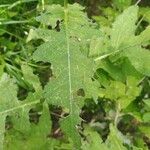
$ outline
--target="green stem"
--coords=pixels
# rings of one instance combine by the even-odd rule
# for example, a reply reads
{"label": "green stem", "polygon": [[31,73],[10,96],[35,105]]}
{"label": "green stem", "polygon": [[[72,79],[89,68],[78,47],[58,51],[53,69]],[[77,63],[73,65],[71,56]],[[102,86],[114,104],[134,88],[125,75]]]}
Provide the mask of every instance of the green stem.
{"label": "green stem", "polygon": [[45,8],[45,2],[46,1],[42,0],[42,9],[44,12]]}
{"label": "green stem", "polygon": [[141,1],[142,0],[138,0],[135,5],[138,5]]}
{"label": "green stem", "polygon": [[119,117],[120,119],[120,104],[119,103],[115,104],[117,105],[116,108],[116,113],[114,121],[114,124],[117,128],[118,122]]}
{"label": "green stem", "polygon": [[64,0],[64,7],[67,8],[68,2],[68,0]]}

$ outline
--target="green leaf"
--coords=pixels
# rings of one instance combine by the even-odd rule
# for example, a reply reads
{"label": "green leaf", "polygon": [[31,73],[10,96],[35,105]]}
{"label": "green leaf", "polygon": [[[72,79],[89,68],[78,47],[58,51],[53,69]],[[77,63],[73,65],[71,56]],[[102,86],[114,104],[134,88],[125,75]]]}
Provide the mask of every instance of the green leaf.
{"label": "green leaf", "polygon": [[137,36],[133,36],[130,38],[131,39],[127,41],[127,46],[130,47],[130,46],[133,47],[137,45],[147,46],[150,42],[150,25],[147,27],[146,28],[143,32],[139,33],[141,34]]}
{"label": "green leaf", "polygon": [[39,91],[37,92],[42,91],[42,86],[41,88],[40,82],[37,76],[33,74],[33,72],[32,68],[27,65],[28,64],[23,64],[21,67],[23,74],[23,79],[29,83],[31,85],[32,85],[36,92],[37,91]]}
{"label": "green leaf", "polygon": [[118,150],[127,150],[127,148],[123,146],[124,140],[125,140],[122,134],[111,124],[110,127],[110,133],[106,142],[108,145],[108,149],[111,150],[115,150],[113,149]]}
{"label": "green leaf", "polygon": [[4,71],[5,63],[2,57],[0,55],[0,77],[1,77]]}
{"label": "green leaf", "polygon": [[[36,124],[31,124],[31,128],[29,132],[25,132],[27,133],[24,135],[20,134],[20,133],[13,129],[10,130],[6,135],[5,149],[10,150],[12,149],[15,150],[19,149],[20,147],[24,150],[31,149],[35,149],[37,150],[50,148],[53,149],[53,145],[52,142],[55,142],[50,138],[48,138],[49,133],[50,135],[52,123],[50,119],[49,109],[47,104],[48,103],[44,102],[43,107],[42,114],[39,119],[39,122]],[[49,140],[52,143],[50,144],[49,145]],[[22,145],[23,145],[24,145],[23,148]]]}
{"label": "green leaf", "polygon": [[[137,27],[135,24],[137,19],[138,7],[136,6],[132,6],[128,8],[120,15],[119,15],[113,25],[110,36],[110,40],[108,39],[107,38],[105,42],[103,40],[99,41],[97,45],[100,45],[98,49],[95,50],[94,54],[96,57],[96,54],[100,56],[94,60],[99,62],[104,59],[108,57],[112,60],[112,62],[119,60],[120,58],[127,57],[131,63],[131,64],[139,73],[140,74],[149,76],[150,74],[150,70],[148,64],[150,64],[150,52],[146,49],[142,47],[144,47],[148,46],[150,42],[150,26],[149,26],[139,35],[135,36],[135,32]],[[93,47],[91,43],[91,48],[89,49],[94,49],[94,45]],[[105,43],[107,43],[107,46],[104,46],[104,42]],[[103,49],[102,53],[101,49]],[[110,41],[111,44],[109,44]]]}
{"label": "green leaf", "polygon": [[3,145],[5,129],[5,119],[9,110],[13,109],[17,104],[17,89],[16,85],[15,85],[13,80],[12,80],[5,74],[3,74],[0,81],[0,105],[1,103],[0,108],[0,139],[1,143],[0,145],[0,149],[3,149]]}
{"label": "green leaf", "polygon": [[5,128],[5,121],[6,115],[4,114],[5,115],[0,115],[0,149],[3,149],[4,136]]}
{"label": "green leaf", "polygon": [[138,72],[131,63],[128,58],[125,58],[121,66],[122,70],[122,72],[126,77],[127,78],[129,76],[133,76],[135,79],[140,80],[142,79],[143,75]]}
{"label": "green leaf", "polygon": [[[0,119],[1,117],[0,126],[0,139],[1,143],[0,148],[3,149],[3,144],[2,144],[4,139],[5,125],[5,119],[7,115],[8,115],[12,116],[18,120],[16,120],[15,125],[16,125],[22,129],[28,130],[30,127],[29,119],[28,114],[28,113],[32,106],[40,102],[38,98],[34,98],[34,100],[30,99],[28,99],[24,101],[18,101],[17,96],[17,85],[16,85],[14,80],[10,78],[7,74],[3,74],[0,81],[0,103],[1,101],[0,110]],[[32,95],[32,97],[35,97],[37,95]],[[20,119],[18,119],[16,118],[20,117]]]}
{"label": "green leaf", "polygon": [[134,34],[136,29],[136,25],[135,24],[137,20],[138,6],[132,6],[124,10],[124,12],[116,18],[116,20],[113,24],[111,35],[111,44],[113,48],[117,49],[127,40]]}
{"label": "green leaf", "polygon": [[132,0],[113,0],[113,4],[117,7],[116,8],[120,9],[120,10],[125,8],[129,6],[130,5],[131,5]]}
{"label": "green leaf", "polygon": [[93,37],[91,40],[89,54],[89,56],[93,57],[105,54],[105,53],[109,53],[110,42],[108,37],[105,35],[101,36],[103,37],[96,38],[98,37]]}
{"label": "green leaf", "polygon": [[[51,5],[49,6],[48,7],[46,13],[41,14],[40,16],[36,17],[36,20],[46,25],[50,25],[54,28],[56,25],[57,20],[61,21],[61,20],[63,17],[63,12],[64,14],[63,10],[64,11],[62,6],[60,5]],[[52,17],[49,17],[50,16]]]}
{"label": "green leaf", "polygon": [[145,112],[143,115],[143,121],[146,122],[150,122],[150,112]]}
{"label": "green leaf", "polygon": [[[38,101],[39,100],[40,100],[42,96],[42,88],[40,84],[40,82],[37,76],[33,74],[33,72],[32,68],[27,65],[28,64],[23,64],[21,67],[23,74],[23,78],[29,85],[33,87],[35,91],[34,93],[30,92],[29,92],[27,97],[24,102],[29,102],[36,101],[36,97]],[[26,132],[30,130],[29,115],[30,114],[28,114],[31,108],[29,107],[25,107],[23,111],[18,112],[17,111],[15,115],[12,119],[12,120],[14,124],[13,126],[17,129],[23,132],[23,131]]]}
{"label": "green leaf", "polygon": [[133,147],[132,146],[133,150],[143,150],[143,148],[139,148],[134,146]]}
{"label": "green leaf", "polygon": [[136,70],[140,72],[140,73],[145,75],[150,76],[150,66],[149,68],[150,60],[150,52],[147,50],[143,48],[135,47],[134,48],[130,48],[125,51],[124,51],[122,55],[128,57],[128,58],[133,66],[134,66]]}
{"label": "green leaf", "polygon": [[114,79],[118,81],[125,81],[126,78],[124,73],[122,71],[122,66],[117,65],[119,66],[113,64],[113,63],[109,61],[111,60],[106,59],[105,61],[101,61],[100,66],[99,64],[100,68],[101,68],[107,72],[108,72],[110,76]]}
{"label": "green leaf", "polygon": [[90,97],[94,99],[95,103],[97,103],[97,100],[99,95],[100,89],[100,85],[97,80],[91,81],[93,80],[88,79],[90,80],[86,80],[85,86],[85,90],[84,88],[86,95],[85,95],[88,99]]}
{"label": "green leaf", "polygon": [[106,88],[105,95],[105,97],[110,99],[113,100],[117,100],[119,98],[124,96],[125,92],[125,85],[121,82],[115,81],[111,81],[110,85]]}
{"label": "green leaf", "polygon": [[[126,45],[127,41],[129,41],[132,39],[133,39],[137,26],[135,25],[138,18],[137,17],[138,10],[138,6],[130,6],[130,7],[124,10],[124,12],[117,17],[115,22],[112,25],[112,29],[108,32],[110,33],[106,33],[103,35],[103,39],[99,42],[103,44],[99,45],[102,47],[98,49],[97,50],[97,55],[99,55],[99,57],[95,59],[96,61],[101,60],[107,57],[115,55],[115,54],[120,52],[129,47],[129,45]],[[91,44],[91,48],[89,49],[93,49]],[[98,45],[100,44],[95,44]]]}
{"label": "green leaf", "polygon": [[101,89],[100,91],[102,96],[111,100],[115,100],[121,107],[121,109],[125,109],[133,100],[135,100],[136,97],[139,96],[139,95],[141,91],[141,87],[138,87],[139,80],[138,80],[135,78],[131,76],[128,76],[126,82],[126,84],[123,83],[118,81],[111,81],[109,87],[108,85],[105,89]]}
{"label": "green leaf", "polygon": [[146,105],[146,107],[147,105],[150,110],[150,99],[147,99],[143,101]]}
{"label": "green leaf", "polygon": [[[51,78],[49,82],[46,86],[44,90],[46,101],[50,104],[62,106],[63,108],[67,108],[69,115],[65,119],[61,120],[61,126],[66,135],[71,138],[74,143],[74,148],[75,146],[78,150],[80,146],[80,137],[77,131],[76,125],[80,123],[80,118],[79,116],[80,110],[77,105],[77,99],[81,96],[78,96],[77,91],[80,89],[84,89],[86,80],[91,78],[93,74],[93,64],[94,64],[93,60],[87,57],[87,52],[83,51],[83,46],[86,50],[87,46],[86,45],[90,40],[94,34],[97,35],[100,33],[95,28],[95,27],[83,12],[84,8],[77,4],[73,4],[75,5],[70,5],[63,7],[59,5],[55,5],[49,6],[45,13],[38,17],[36,19],[45,25],[50,25],[54,28],[57,20],[62,21],[60,24],[60,31],[58,32],[54,30],[50,30],[46,29],[45,30],[39,29],[33,30],[30,32],[28,41],[35,37],[35,38],[39,38],[44,39],[45,43],[39,46],[33,55],[33,58],[37,63],[38,61],[49,62],[52,64],[53,77]],[[87,34],[87,30],[89,31]]]}
{"label": "green leaf", "polygon": [[148,137],[150,137],[150,126],[148,125],[140,125],[139,127],[140,131],[146,135]]}
{"label": "green leaf", "polygon": [[85,128],[84,134],[86,137],[86,141],[82,141],[82,149],[85,150],[114,150],[114,149],[117,150],[126,150],[128,149],[124,146],[123,145],[124,143],[129,144],[129,142],[126,138],[126,137],[123,136],[118,129],[111,124],[110,127],[110,132],[106,141],[104,143],[100,136],[97,132],[91,129],[87,128]]}
{"label": "green leaf", "polygon": [[148,21],[146,22],[150,23],[150,8],[148,7],[140,7],[140,13],[139,11],[140,15],[144,16],[143,17],[143,20]]}
{"label": "green leaf", "polygon": [[84,133],[86,137],[86,141],[83,141],[82,144],[82,150],[101,150],[99,149],[105,150],[109,150],[107,146],[102,140],[98,133],[95,131],[91,129],[87,128],[88,129],[85,129]]}

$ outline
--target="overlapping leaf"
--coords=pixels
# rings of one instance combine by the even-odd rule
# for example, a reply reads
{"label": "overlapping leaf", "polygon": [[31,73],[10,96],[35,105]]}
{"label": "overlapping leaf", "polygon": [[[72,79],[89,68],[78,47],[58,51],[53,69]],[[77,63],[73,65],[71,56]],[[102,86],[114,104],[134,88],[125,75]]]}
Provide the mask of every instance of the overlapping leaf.
{"label": "overlapping leaf", "polygon": [[93,130],[86,128],[88,129],[85,129],[84,133],[86,137],[86,141],[81,142],[83,143],[82,146],[82,150],[100,150],[100,149],[104,150],[108,150],[108,147],[107,146],[103,141],[100,136],[96,131],[91,131]]}
{"label": "overlapping leaf", "polygon": [[[29,114],[29,110],[38,103],[40,102],[41,92],[39,89],[41,89],[39,82],[36,76],[32,74],[31,70],[28,67],[23,67],[24,69],[22,70],[26,71],[25,70],[29,73],[27,74],[31,76],[29,77],[26,78],[30,79],[30,77],[33,77],[31,78],[36,80],[31,81],[30,84],[34,85],[36,85],[32,82],[37,81],[38,84],[37,85],[38,90],[34,93],[29,93],[29,94],[26,100],[22,101],[19,101],[17,97],[17,94],[18,88],[16,84],[14,79],[10,78],[7,74],[3,74],[0,80],[0,143],[0,149],[3,149],[3,145],[5,129],[5,121],[7,116],[11,116],[14,124],[13,125],[14,128],[23,132],[29,131],[30,129]],[[26,70],[28,69],[27,68],[29,69],[29,71]]]}
{"label": "overlapping leaf", "polygon": [[135,32],[136,26],[135,24],[137,20],[138,7],[136,6],[132,6],[130,7],[124,11],[124,13],[119,16],[113,24],[112,30],[111,33],[111,44],[113,48],[118,49],[121,45],[122,44],[131,36],[133,36],[134,32]]}
{"label": "overlapping leaf", "polygon": [[[110,39],[105,37],[98,40],[98,44],[91,46],[91,52],[94,48],[95,50],[95,56],[97,50],[97,55],[99,55],[99,57],[95,59],[96,61],[101,60],[107,57],[111,56],[118,55],[118,59],[120,56],[125,57],[127,57],[136,70],[142,74],[147,75],[149,76],[150,74],[149,63],[150,65],[150,52],[145,49],[144,47],[150,43],[150,26],[147,27],[141,34],[136,36],[135,34],[137,27],[136,23],[138,18],[138,6],[132,6],[128,8],[122,13],[122,14],[117,17],[115,22],[113,23],[110,36]],[[101,43],[99,48],[99,43]]]}
{"label": "overlapping leaf", "polygon": [[116,81],[110,81],[110,85],[105,87],[107,88],[105,89],[101,89],[100,91],[101,95],[103,95],[105,97],[111,99],[109,100],[114,100],[118,103],[120,104],[121,109],[123,109],[127,107],[133,100],[135,100],[136,97],[139,96],[139,95],[141,91],[141,87],[138,87],[138,79],[137,81],[134,77],[128,76],[127,79],[126,84],[127,82],[126,86],[124,83]]}
{"label": "overlapping leaf", "polygon": [[111,123],[110,128],[110,134],[108,136],[107,140],[104,142],[101,138],[99,134],[97,132],[90,129],[85,129],[86,141],[83,141],[82,149],[85,150],[115,150],[113,149],[118,150],[126,150],[128,149],[124,146],[123,145],[125,142],[125,137],[123,137],[123,136]]}
{"label": "overlapping leaf", "polygon": [[[27,131],[23,136],[20,131],[19,133],[18,130],[13,130],[15,129],[10,130],[6,135],[6,140],[4,149],[9,150],[13,149],[14,150],[20,149],[21,146],[22,148],[22,150],[34,149],[38,150],[43,149],[47,149],[49,147],[51,149],[53,149],[54,148],[50,146],[49,141],[52,142],[54,141],[49,139],[51,138],[48,138],[48,135],[51,131],[51,122],[49,112],[48,104],[45,102],[44,101],[42,115],[40,116],[39,121],[37,124],[31,124],[31,127],[28,133]],[[24,138],[24,140],[21,139]]]}

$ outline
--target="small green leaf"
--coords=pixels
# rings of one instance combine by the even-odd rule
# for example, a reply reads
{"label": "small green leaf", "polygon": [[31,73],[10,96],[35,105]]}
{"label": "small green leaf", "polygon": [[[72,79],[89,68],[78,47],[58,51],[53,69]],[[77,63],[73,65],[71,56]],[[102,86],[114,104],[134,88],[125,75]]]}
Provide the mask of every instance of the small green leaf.
{"label": "small green leaf", "polygon": [[[0,81],[0,103],[1,101],[0,110],[0,116],[1,120],[0,125],[0,139],[1,143],[3,143],[5,130],[5,120],[6,116],[11,116],[14,123],[13,125],[14,127],[15,128],[22,131],[23,132],[30,130],[29,114],[29,111],[32,107],[40,102],[40,97],[38,96],[42,93],[30,93],[27,98],[27,99],[23,101],[19,101],[17,97],[17,91],[18,89],[14,79],[10,78],[7,74],[3,74]],[[0,144],[1,148],[3,148],[3,144]]]}
{"label": "small green leaf", "polygon": [[106,141],[104,143],[100,136],[97,132],[91,129],[87,128],[85,129],[84,133],[86,137],[86,141],[82,141],[82,149],[85,150],[114,150],[114,149],[117,150],[126,150],[128,149],[124,146],[122,145],[126,142],[128,141],[126,139],[111,123],[110,128],[110,132]]}
{"label": "small green leaf", "polygon": [[131,76],[129,76],[128,78],[127,76],[127,80],[126,82],[128,83],[124,84],[122,82],[116,81],[111,81],[109,86],[108,86],[104,89],[102,90],[101,88],[100,92],[103,93],[104,97],[109,99],[112,100],[113,100],[120,104],[121,108],[121,109],[125,109],[133,100],[135,100],[136,97],[139,96],[139,95],[141,91],[141,87],[138,87],[138,80]]}
{"label": "small green leaf", "polygon": [[[43,108],[42,113],[37,124],[31,124],[31,127],[29,131],[24,134],[24,135],[17,131],[18,130],[11,129],[6,135],[5,149],[8,150],[12,150],[10,149],[16,150],[22,147],[22,150],[32,149],[34,150],[34,149],[38,150],[43,149],[47,149],[48,147],[53,150],[54,147],[52,143],[55,142],[50,138],[48,138],[48,134],[49,135],[51,131],[52,123],[50,119],[49,109],[47,104],[45,101],[43,104]],[[48,143],[50,142],[51,144]]]}
{"label": "small green leaf", "polygon": [[129,57],[128,58],[133,66],[134,66],[136,70],[140,72],[140,73],[145,75],[150,76],[150,66],[149,68],[150,60],[150,52],[147,50],[143,48],[135,47],[134,48],[130,48],[123,52],[123,56]]}
{"label": "small green leaf", "polygon": [[113,24],[113,26],[111,34],[111,43],[112,47],[113,47],[117,50],[120,46],[134,34],[136,29],[136,25],[135,24],[137,20],[138,6],[132,6],[124,10],[124,12],[116,18],[116,20]]}
{"label": "small green leaf", "polygon": [[144,113],[143,117],[143,121],[146,122],[150,122],[150,112],[145,112],[147,113]]}
{"label": "small green leaf", "polygon": [[148,21],[146,22],[150,23],[150,11],[149,7],[140,7],[140,13],[139,11],[140,15],[144,16],[143,17],[143,20]]}
{"label": "small green leaf", "polygon": [[131,5],[132,0],[113,0],[113,3],[117,9],[118,8],[120,10],[121,10]]}
{"label": "small green leaf", "polygon": [[25,81],[26,81],[31,85],[32,85],[36,92],[37,90],[38,92],[42,90],[42,88],[40,84],[40,82],[37,76],[33,74],[33,72],[32,68],[27,65],[28,64],[23,64],[21,67],[23,73],[23,77]]}
{"label": "small green leaf", "polygon": [[143,101],[149,108],[150,110],[150,99],[147,99]]}
{"label": "small green leaf", "polygon": [[111,150],[115,150],[113,149],[118,150],[126,150],[128,149],[124,146],[123,145],[124,141],[123,140],[123,136],[111,123],[110,128],[110,133],[106,142],[108,145],[108,149]]}
{"label": "small green leaf", "polygon": [[109,150],[107,146],[103,141],[100,136],[97,132],[91,129],[87,128],[88,129],[85,129],[84,133],[86,137],[86,141],[83,141],[82,144],[82,150],[98,150],[100,149],[105,150]]}

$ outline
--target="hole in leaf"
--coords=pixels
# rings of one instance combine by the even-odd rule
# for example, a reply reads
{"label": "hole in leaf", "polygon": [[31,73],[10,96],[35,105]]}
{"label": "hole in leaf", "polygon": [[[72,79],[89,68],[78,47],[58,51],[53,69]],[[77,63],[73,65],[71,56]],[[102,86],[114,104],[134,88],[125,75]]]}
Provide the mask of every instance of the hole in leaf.
{"label": "hole in leaf", "polygon": [[84,89],[80,89],[77,91],[77,95],[80,96],[85,97],[85,93]]}
{"label": "hole in leaf", "polygon": [[[140,33],[144,31],[149,24],[149,23],[143,20],[140,22],[140,26],[139,24],[138,26],[135,33],[136,36],[140,35]],[[143,18],[141,17],[140,17],[137,23],[138,25],[139,21]]]}
{"label": "hole in leaf", "polygon": [[51,30],[52,30],[52,26],[50,25],[48,25],[48,29]]}
{"label": "hole in leaf", "polygon": [[48,82],[50,77],[52,77],[52,75],[51,64],[49,63],[39,62],[37,63],[38,67],[34,72],[36,74],[38,74],[40,82],[41,82],[42,87],[44,87],[47,83]]}
{"label": "hole in leaf", "polygon": [[12,120],[11,122],[11,117],[9,116],[6,117],[5,125],[5,129],[8,130],[12,129],[13,127]]}
{"label": "hole in leaf", "polygon": [[39,119],[41,115],[39,115],[38,111],[34,110],[36,109],[31,109],[29,112],[29,118],[30,122],[37,124],[38,124],[39,120]]}
{"label": "hole in leaf", "polygon": [[18,99],[21,100],[21,101],[26,99],[28,95],[28,90],[24,88],[23,89],[20,85],[19,88],[17,95]]}
{"label": "hole in leaf", "polygon": [[54,138],[62,138],[63,134],[62,130],[60,128],[59,120],[61,117],[62,112],[62,108],[61,107],[51,106],[50,107],[51,112],[52,126],[52,130],[50,136]]}
{"label": "hole in leaf", "polygon": [[138,124],[139,124],[135,118],[129,115],[126,115],[122,117],[122,118],[118,124],[118,129],[124,134],[128,133],[135,134],[136,133],[138,128]]}
{"label": "hole in leaf", "polygon": [[60,30],[60,25],[61,21],[57,20],[55,29],[57,29],[55,30],[59,32]]}

